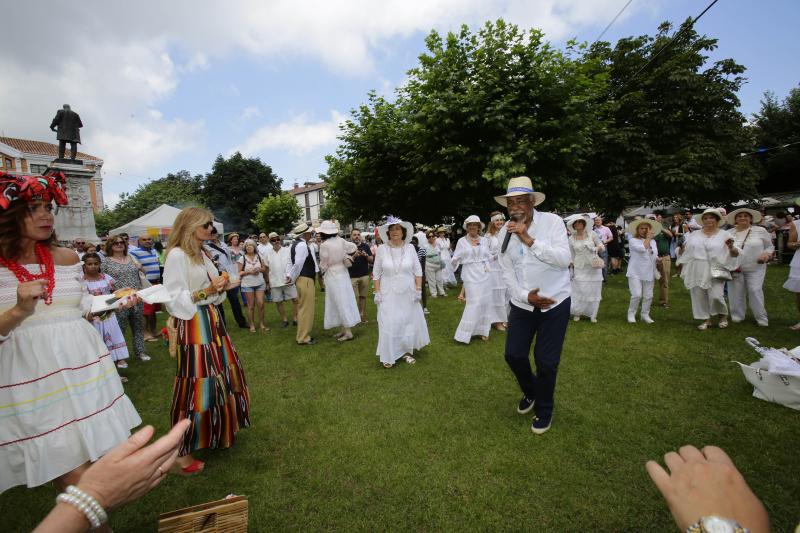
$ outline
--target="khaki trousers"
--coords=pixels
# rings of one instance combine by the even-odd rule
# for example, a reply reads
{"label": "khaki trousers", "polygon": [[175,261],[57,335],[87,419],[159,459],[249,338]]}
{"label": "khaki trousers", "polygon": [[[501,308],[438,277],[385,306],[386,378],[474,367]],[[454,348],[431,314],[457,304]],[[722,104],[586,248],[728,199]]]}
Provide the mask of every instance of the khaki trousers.
{"label": "khaki trousers", "polygon": [[659,303],[664,304],[669,304],[669,282],[671,270],[671,259],[669,255],[659,257],[656,263],[657,270],[661,274],[661,278],[658,282],[660,290],[660,298]]}
{"label": "khaki trousers", "polygon": [[315,284],[314,279],[300,276],[296,280],[296,284],[298,295],[298,310],[296,342],[301,343],[309,342],[314,321],[315,301]]}

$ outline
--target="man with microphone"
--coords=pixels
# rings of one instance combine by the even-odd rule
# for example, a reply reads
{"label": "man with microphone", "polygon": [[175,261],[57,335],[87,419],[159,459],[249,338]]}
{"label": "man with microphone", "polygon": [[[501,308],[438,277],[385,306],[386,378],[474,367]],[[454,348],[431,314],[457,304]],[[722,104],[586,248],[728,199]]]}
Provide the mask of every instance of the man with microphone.
{"label": "man with microphone", "polygon": [[[559,216],[534,209],[545,199],[545,194],[534,191],[530,178],[523,176],[510,179],[505,195],[495,197],[496,201],[508,209],[510,220],[498,235],[503,243],[500,261],[503,269],[503,275],[511,302],[504,358],[520,385],[523,394],[516,411],[521,414],[534,413],[531,429],[535,434],[542,434],[550,428],[553,414],[556,377],[570,312],[570,283],[569,266],[571,258],[565,225]],[[535,373],[530,365],[530,351],[535,338],[534,355]]]}

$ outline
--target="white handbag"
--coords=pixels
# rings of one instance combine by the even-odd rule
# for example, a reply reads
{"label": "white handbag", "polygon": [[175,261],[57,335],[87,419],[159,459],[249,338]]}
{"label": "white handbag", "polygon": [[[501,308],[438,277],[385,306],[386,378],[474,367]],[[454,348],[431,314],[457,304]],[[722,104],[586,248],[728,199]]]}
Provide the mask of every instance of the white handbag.
{"label": "white handbag", "polygon": [[[746,379],[754,388],[753,396],[760,399],[780,404],[796,410],[800,410],[800,375],[796,375],[792,367],[797,357],[792,357],[798,349],[794,350],[788,355],[782,351],[761,346],[756,339],[747,338],[746,342],[755,348],[762,356],[761,360],[750,365],[744,364],[734,360],[739,365]],[[768,370],[770,363],[774,369],[776,360],[780,363],[783,358],[781,366],[786,373],[772,371]]]}

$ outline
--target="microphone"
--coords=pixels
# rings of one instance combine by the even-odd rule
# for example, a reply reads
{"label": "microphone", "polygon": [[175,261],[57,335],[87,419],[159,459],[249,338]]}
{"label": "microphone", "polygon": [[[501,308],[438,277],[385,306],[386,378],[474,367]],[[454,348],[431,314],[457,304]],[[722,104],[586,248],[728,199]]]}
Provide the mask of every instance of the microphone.
{"label": "microphone", "polygon": [[[509,244],[512,233],[507,231],[501,249],[501,253],[505,253]],[[519,214],[510,214],[510,221],[519,222],[521,218]]]}

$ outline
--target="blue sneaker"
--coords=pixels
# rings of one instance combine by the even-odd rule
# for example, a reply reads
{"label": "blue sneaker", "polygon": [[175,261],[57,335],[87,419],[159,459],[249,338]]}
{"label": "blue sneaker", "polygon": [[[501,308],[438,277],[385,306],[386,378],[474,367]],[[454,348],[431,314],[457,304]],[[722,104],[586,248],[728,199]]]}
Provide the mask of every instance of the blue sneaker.
{"label": "blue sneaker", "polygon": [[525,395],[521,399],[518,404],[517,411],[520,414],[528,414],[532,410],[534,406],[535,400],[529,399]]}
{"label": "blue sneaker", "polygon": [[532,432],[535,434],[540,435],[544,433],[549,430],[551,426],[552,416],[546,418],[542,417],[534,416],[531,427]]}

